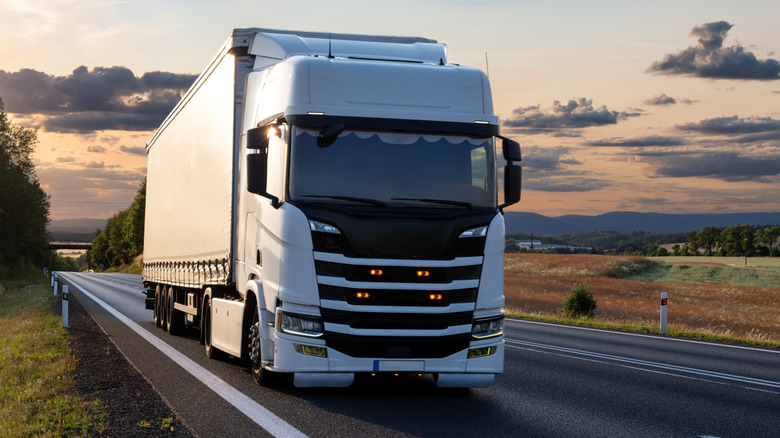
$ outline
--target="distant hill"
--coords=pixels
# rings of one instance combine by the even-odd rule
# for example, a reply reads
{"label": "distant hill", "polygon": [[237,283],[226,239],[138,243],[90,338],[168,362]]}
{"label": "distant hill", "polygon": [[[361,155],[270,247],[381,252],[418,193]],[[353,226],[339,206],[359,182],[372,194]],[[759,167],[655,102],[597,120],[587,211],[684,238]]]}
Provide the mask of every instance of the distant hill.
{"label": "distant hill", "polygon": [[108,219],[81,218],[83,219],[76,219],[54,220],[50,222],[49,229],[52,235],[52,240],[57,241],[66,241],[91,242],[96,230],[104,228]]}
{"label": "distant hill", "polygon": [[533,213],[515,212],[505,212],[507,234],[532,233],[538,235],[563,235],[581,232],[598,231],[618,231],[624,233],[640,230],[657,233],[699,231],[706,226],[713,226],[721,228],[739,224],[762,225],[771,225],[780,224],[780,213],[741,213],[719,214],[673,214],[622,212],[613,212],[595,216],[577,215],[568,215],[553,217],[549,217]]}

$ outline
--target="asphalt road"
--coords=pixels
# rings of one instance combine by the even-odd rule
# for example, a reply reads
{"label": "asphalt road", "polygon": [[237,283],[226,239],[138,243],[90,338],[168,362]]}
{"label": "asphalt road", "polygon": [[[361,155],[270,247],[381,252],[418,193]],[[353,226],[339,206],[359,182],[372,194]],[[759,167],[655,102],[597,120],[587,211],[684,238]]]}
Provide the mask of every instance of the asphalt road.
{"label": "asphalt road", "polygon": [[151,310],[144,310],[141,277],[118,274],[87,274],[63,273],[60,278],[125,355],[172,407],[180,419],[200,436],[224,436],[397,437],[401,436],[444,437],[765,437],[780,437],[780,351],[514,320],[507,320],[505,371],[489,389],[449,390],[436,387],[431,377],[358,377],[350,389],[301,389],[293,387],[290,380],[281,378],[272,387],[258,387],[242,364],[230,357],[209,361],[195,335],[171,336],[154,326]]}

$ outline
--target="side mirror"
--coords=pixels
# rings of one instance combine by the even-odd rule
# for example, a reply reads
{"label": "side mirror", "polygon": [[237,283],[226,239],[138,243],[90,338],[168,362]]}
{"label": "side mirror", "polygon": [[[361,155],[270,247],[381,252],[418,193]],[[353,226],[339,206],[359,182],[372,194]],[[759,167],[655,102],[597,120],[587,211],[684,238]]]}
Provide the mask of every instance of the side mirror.
{"label": "side mirror", "polygon": [[505,203],[499,207],[502,209],[520,201],[521,195],[522,173],[522,167],[510,164],[509,164],[504,167],[504,193]]}
{"label": "side mirror", "polygon": [[505,160],[510,163],[514,161],[522,161],[521,152],[519,143],[512,140],[506,138],[502,138],[503,142],[502,143],[503,155]]}
{"label": "side mirror", "polygon": [[267,193],[268,156],[267,148],[257,153],[247,155],[247,190],[251,193],[257,194],[271,199],[272,206],[277,209],[280,204],[278,198]]}
{"label": "side mirror", "polygon": [[522,170],[521,166],[514,165],[515,162],[522,160],[521,151],[519,143],[501,136],[502,140],[503,157],[508,162],[504,169],[504,194],[505,202],[499,207],[503,212],[503,208],[519,202],[521,196]]}
{"label": "side mirror", "polygon": [[257,127],[248,130],[247,135],[246,144],[248,149],[267,149],[268,145],[267,127]]}

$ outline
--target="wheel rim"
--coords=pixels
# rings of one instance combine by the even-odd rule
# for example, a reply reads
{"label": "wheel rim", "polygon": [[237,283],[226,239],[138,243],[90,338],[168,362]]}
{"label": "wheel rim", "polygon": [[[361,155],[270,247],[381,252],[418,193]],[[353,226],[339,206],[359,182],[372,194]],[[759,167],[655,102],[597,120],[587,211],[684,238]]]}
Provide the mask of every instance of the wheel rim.
{"label": "wheel rim", "polygon": [[255,308],[251,326],[249,327],[248,342],[250,363],[252,367],[253,375],[261,374],[262,370],[261,343],[259,316],[258,312]]}

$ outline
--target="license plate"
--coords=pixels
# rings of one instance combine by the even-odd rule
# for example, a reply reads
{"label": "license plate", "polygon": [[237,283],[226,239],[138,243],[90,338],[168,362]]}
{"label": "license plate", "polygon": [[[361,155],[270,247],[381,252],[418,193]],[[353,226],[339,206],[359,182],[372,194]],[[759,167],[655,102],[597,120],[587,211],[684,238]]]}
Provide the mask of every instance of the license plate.
{"label": "license plate", "polygon": [[424,372],[424,361],[406,360],[374,360],[374,372]]}

